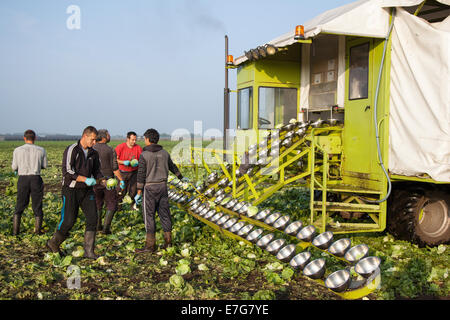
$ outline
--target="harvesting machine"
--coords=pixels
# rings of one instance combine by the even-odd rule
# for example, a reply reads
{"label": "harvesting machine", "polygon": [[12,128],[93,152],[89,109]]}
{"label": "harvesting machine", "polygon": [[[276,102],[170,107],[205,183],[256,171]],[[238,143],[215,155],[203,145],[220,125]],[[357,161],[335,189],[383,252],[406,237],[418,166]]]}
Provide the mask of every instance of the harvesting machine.
{"label": "harvesting machine", "polygon": [[[194,194],[183,190],[172,190],[171,198],[190,206],[189,211],[197,218],[235,237],[251,242],[247,233],[238,234],[247,223],[273,233],[280,231],[299,240],[301,248],[316,247],[347,262],[355,262],[360,270],[370,268],[376,257],[366,257],[366,253],[354,259],[331,252],[331,248],[343,246],[350,252],[346,238],[331,243],[332,235],[388,231],[398,238],[429,246],[448,243],[450,239],[450,54],[448,46],[450,35],[450,1],[362,0],[324,13],[289,32],[234,59],[226,53],[226,70],[237,69],[237,128],[235,137],[222,149],[192,148],[192,165],[205,167],[209,175],[204,184],[197,186]],[[301,187],[309,189],[310,201],[309,226],[303,225],[290,233],[285,229],[295,222],[280,214],[267,221],[274,214],[263,209],[257,213],[249,211],[285,187]],[[218,211],[233,221],[225,226],[219,217],[214,220]],[[218,161],[214,164],[205,160],[207,154]],[[320,263],[315,261],[313,270],[320,270]],[[232,90],[225,88],[225,101]],[[344,279],[343,274],[326,279]],[[225,103],[225,130],[228,118]],[[260,241],[266,236],[262,233],[256,238]]]}

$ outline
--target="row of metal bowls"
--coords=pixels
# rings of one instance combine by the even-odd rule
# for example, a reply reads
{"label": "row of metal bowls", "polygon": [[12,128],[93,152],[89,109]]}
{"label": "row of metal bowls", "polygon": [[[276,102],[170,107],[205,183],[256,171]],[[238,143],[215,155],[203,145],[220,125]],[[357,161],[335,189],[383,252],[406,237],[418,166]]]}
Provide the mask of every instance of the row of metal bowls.
{"label": "row of metal bowls", "polygon": [[[304,227],[301,221],[297,221],[291,222],[289,216],[284,216],[277,212],[270,214],[270,210],[266,209],[259,212],[256,216],[257,220],[263,220],[267,224],[272,226],[290,236],[294,236],[298,239],[305,242],[310,242],[316,247],[323,250],[327,250],[331,254],[338,257],[343,257],[351,263],[355,263],[368,255],[369,251],[369,246],[362,244],[351,247],[351,240],[347,238],[340,239],[333,242],[333,233],[329,231],[316,235],[316,229],[312,224]],[[249,203],[238,202],[235,198],[227,203],[235,206],[226,205],[225,207],[229,208],[236,212],[245,213]],[[202,216],[208,213],[209,205],[205,204],[201,207],[198,201],[194,200],[191,204],[191,210]],[[176,201],[180,198],[178,194],[173,200]],[[224,217],[220,222],[226,222]],[[208,216],[204,218],[212,218],[212,216]],[[225,227],[232,227],[230,224]]]}
{"label": "row of metal bowls", "polygon": [[168,196],[170,200],[180,203],[187,203],[189,199],[189,196],[183,193],[178,192],[171,190],[168,191]]}
{"label": "row of metal bowls", "polygon": [[[296,270],[301,270],[304,275],[312,279],[323,279],[326,269],[326,261],[322,258],[311,261],[311,253],[306,251],[296,254],[296,244],[287,244],[285,239],[276,239],[273,233],[264,234],[264,229],[256,227],[227,214],[209,208],[208,203],[203,203],[198,199],[191,201],[191,209],[202,217],[235,234],[241,237],[274,255],[281,261],[286,263],[289,262],[290,266]],[[357,261],[354,270],[360,275],[367,278],[375,272],[379,266],[381,261],[378,257],[367,257],[368,249],[366,245],[358,245],[350,249],[350,239],[341,239],[336,241],[328,247],[328,251],[333,254],[339,256],[346,256],[347,261]],[[330,289],[337,292],[342,292],[348,289],[352,280],[350,271],[346,269],[342,269],[332,273],[324,280],[325,286]],[[323,248],[322,244],[331,242],[332,237],[332,233],[326,232],[316,236],[313,240],[313,245]],[[286,228],[292,235],[293,230],[301,227],[301,222],[296,221],[292,223]]]}
{"label": "row of metal bowls", "polygon": [[[286,239],[274,239],[275,235],[271,233],[264,235],[264,229],[259,229],[254,226],[229,215],[219,212],[214,209],[210,209],[208,203],[201,203],[200,199],[195,199],[190,203],[191,209],[199,215],[225,229],[240,236],[273,254],[281,261],[285,262],[289,262],[290,266],[297,270],[302,270],[304,275],[313,279],[319,279],[323,278],[326,268],[326,264],[325,259],[318,259],[311,261],[311,253],[307,251],[302,252],[296,255],[296,246],[293,244],[286,244]],[[352,263],[356,263],[354,270],[363,277],[367,278],[375,272],[379,266],[381,261],[378,257],[367,257],[369,249],[366,245],[362,244],[350,248],[351,244],[351,240],[347,238],[341,239],[332,243],[333,237],[332,232],[328,231],[315,236],[315,226],[309,226],[302,228],[302,223],[298,221],[293,222],[288,225],[290,221],[289,217],[283,216],[279,213],[270,214],[270,210],[263,210],[265,213],[258,213],[260,221],[264,217],[264,222],[273,225],[279,220],[283,218],[279,224],[279,230],[281,225],[286,225],[284,232],[289,235],[296,235],[297,238],[303,241],[312,241],[313,245],[323,250],[328,249],[328,252],[336,256],[343,257],[348,261]],[[346,269],[342,269],[332,273],[324,280],[325,286],[333,291],[340,292],[347,290],[351,282],[351,276],[350,271]],[[175,201],[179,201],[184,195],[170,190],[170,198]],[[230,208],[240,210],[246,203],[236,203]],[[238,204],[237,208],[233,208]]]}
{"label": "row of metal bowls", "polygon": [[[306,251],[296,254],[296,244],[286,244],[286,239],[276,239],[273,233],[263,235],[263,229],[255,229],[247,235],[246,239],[261,248],[276,256],[282,262],[289,262],[290,266],[297,270],[301,270],[304,275],[312,279],[321,279],[325,275],[326,267],[326,261],[322,258],[311,261],[311,252]],[[352,281],[350,271],[343,269],[330,274],[325,280],[326,287],[337,292],[342,292],[348,289]],[[367,278],[374,273],[381,263],[379,257],[367,257],[360,260],[355,266],[355,271],[362,276]]]}

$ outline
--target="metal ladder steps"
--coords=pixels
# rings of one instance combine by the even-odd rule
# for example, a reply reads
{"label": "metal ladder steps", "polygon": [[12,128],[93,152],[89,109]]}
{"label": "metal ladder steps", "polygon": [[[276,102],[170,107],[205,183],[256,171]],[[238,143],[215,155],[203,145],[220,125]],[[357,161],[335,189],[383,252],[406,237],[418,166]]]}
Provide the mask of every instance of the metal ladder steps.
{"label": "metal ladder steps", "polygon": [[[374,194],[381,195],[383,191],[359,188],[355,188],[355,186],[341,185],[343,184],[331,185],[329,184],[326,192],[341,193],[363,194]],[[319,188],[316,189],[320,190]]]}
{"label": "metal ladder steps", "polygon": [[[326,202],[326,211],[337,211],[362,212],[378,213],[382,210],[381,209],[379,205],[367,204],[345,203],[339,202]],[[322,206],[323,202],[321,201],[314,201],[313,203],[314,207],[313,207],[315,211],[322,211]]]}

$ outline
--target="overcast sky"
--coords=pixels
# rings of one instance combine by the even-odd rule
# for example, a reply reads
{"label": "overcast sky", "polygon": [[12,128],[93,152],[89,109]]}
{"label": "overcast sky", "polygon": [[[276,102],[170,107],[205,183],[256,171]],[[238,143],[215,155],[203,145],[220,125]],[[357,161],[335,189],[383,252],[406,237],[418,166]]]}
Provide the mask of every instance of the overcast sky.
{"label": "overcast sky", "polygon": [[[203,121],[203,130],[214,128],[223,129],[224,35],[228,34],[230,53],[237,57],[242,55],[244,51],[266,43],[325,11],[355,1],[349,0],[322,0],[318,1],[296,0],[228,0],[222,1],[208,0],[0,0],[0,133],[22,132],[29,128],[41,133],[55,133],[78,134],[88,125],[109,129],[112,135],[123,135],[131,129],[141,134],[148,128],[152,127],[169,134],[179,127],[193,131],[195,119]],[[66,22],[72,16],[66,12],[70,4],[80,7],[80,29],[69,30]],[[236,94],[231,93],[231,127],[235,127]],[[230,88],[235,89],[236,71],[230,71]]]}

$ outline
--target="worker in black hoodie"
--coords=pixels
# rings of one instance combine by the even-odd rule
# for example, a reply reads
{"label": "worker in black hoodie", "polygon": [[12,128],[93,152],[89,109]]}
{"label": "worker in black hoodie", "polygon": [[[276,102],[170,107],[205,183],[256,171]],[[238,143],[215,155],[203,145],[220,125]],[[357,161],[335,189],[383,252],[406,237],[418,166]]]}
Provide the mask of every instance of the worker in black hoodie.
{"label": "worker in black hoodie", "polygon": [[139,160],[137,182],[137,187],[138,191],[135,200],[138,205],[143,201],[143,216],[145,224],[146,234],[146,241],[145,246],[141,249],[136,249],[136,253],[149,252],[154,252],[156,243],[155,232],[155,212],[158,211],[164,235],[165,244],[164,248],[171,246],[172,237],[171,236],[172,225],[168,199],[167,182],[169,170],[180,179],[184,178],[177,167],[172,161],[169,154],[162,146],[157,144],[159,141],[159,133],[154,129],[148,129],[144,134],[146,148],[144,148]]}
{"label": "worker in black hoodie", "polygon": [[66,148],[63,155],[62,168],[62,196],[63,204],[61,214],[61,219],[53,236],[47,243],[47,248],[53,252],[62,254],[60,246],[65,239],[69,236],[69,232],[75,224],[79,212],[79,208],[81,208],[85,216],[84,253],[84,257],[91,259],[96,259],[99,257],[94,253],[97,222],[97,211],[94,191],[93,186],[99,183],[104,183],[103,176],[100,169],[99,153],[91,147],[95,145],[98,132],[94,126],[89,126],[84,129],[81,139],[78,142],[71,145]]}

